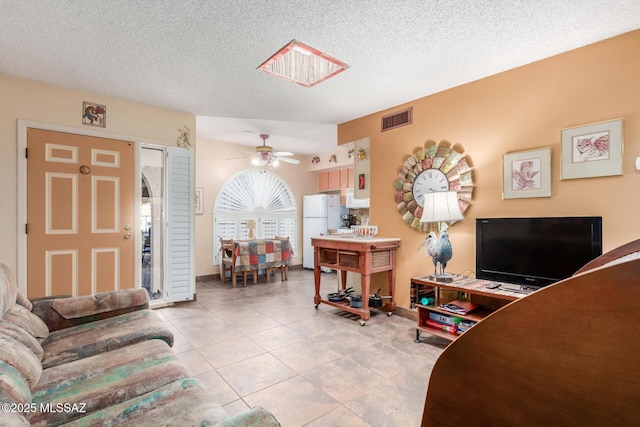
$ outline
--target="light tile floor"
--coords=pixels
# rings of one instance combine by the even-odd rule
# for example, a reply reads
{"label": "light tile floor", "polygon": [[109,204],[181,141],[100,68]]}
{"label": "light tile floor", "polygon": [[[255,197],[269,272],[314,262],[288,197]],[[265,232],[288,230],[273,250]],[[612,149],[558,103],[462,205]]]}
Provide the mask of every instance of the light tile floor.
{"label": "light tile floor", "polygon": [[[185,364],[190,374],[200,380],[230,415],[236,414],[256,405],[261,405],[273,412],[284,427],[309,426],[317,427],[332,426],[395,426],[402,427],[419,426],[429,377],[433,364],[447,342],[424,334],[422,344],[414,343],[415,322],[396,315],[390,317],[374,309],[365,326],[360,326],[359,317],[323,304],[316,310],[314,300],[313,272],[306,270],[290,270],[288,281],[281,282],[278,273],[268,284],[262,276],[257,284],[232,288],[229,281],[223,284],[219,280],[197,284],[197,302],[184,303],[156,310],[175,334],[174,350]],[[335,292],[337,285],[335,274],[322,274],[322,293]]]}

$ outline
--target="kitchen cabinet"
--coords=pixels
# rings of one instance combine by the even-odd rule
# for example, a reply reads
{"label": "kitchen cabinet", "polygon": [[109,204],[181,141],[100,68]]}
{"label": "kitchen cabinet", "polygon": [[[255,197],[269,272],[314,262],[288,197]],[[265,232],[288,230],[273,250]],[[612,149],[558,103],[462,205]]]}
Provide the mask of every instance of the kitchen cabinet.
{"label": "kitchen cabinet", "polygon": [[328,186],[329,191],[333,191],[340,190],[341,180],[341,171],[342,170],[338,169],[336,170],[332,170],[328,172]]}
{"label": "kitchen cabinet", "polygon": [[341,205],[345,206],[347,198],[347,190],[354,188],[354,170],[353,166],[348,168],[341,169],[341,189],[340,187],[341,195]]}
{"label": "kitchen cabinet", "polygon": [[354,168],[352,167],[347,167],[349,168],[345,168],[341,169],[341,189],[346,189],[355,187],[354,186]]}
{"label": "kitchen cabinet", "polygon": [[321,171],[323,172],[318,172],[318,192],[324,192],[329,191],[329,172],[327,171]]}
{"label": "kitchen cabinet", "polygon": [[342,204],[344,205],[346,194],[346,189],[354,187],[354,168],[349,166],[348,168],[344,168],[327,171],[322,171],[317,173],[318,185],[318,192],[325,192],[340,191],[341,193]]}

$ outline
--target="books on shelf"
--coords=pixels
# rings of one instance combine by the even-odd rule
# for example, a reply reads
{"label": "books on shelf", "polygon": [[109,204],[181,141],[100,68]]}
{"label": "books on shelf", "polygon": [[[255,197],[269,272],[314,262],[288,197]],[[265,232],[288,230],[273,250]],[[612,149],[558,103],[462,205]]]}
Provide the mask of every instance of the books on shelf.
{"label": "books on shelf", "polygon": [[439,313],[434,312],[429,312],[430,319],[443,324],[453,325],[457,325],[459,322],[460,324],[461,319],[457,317]]}
{"label": "books on shelf", "polygon": [[444,324],[436,321],[430,318],[426,320],[426,325],[429,327],[447,332],[455,335],[457,332],[457,326],[455,325]]}
{"label": "books on shelf", "polygon": [[445,304],[441,304],[438,308],[458,314],[465,315],[479,308],[480,305],[466,301],[461,301],[457,300]]}
{"label": "books on shelf", "polygon": [[465,332],[477,323],[477,322],[470,321],[466,320],[463,320],[457,325],[458,329],[457,331],[459,335]]}

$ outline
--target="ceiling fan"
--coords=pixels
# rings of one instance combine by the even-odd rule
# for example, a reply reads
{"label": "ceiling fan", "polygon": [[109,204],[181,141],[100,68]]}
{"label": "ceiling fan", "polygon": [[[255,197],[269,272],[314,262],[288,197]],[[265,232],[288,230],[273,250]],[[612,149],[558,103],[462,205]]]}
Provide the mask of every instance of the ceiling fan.
{"label": "ceiling fan", "polygon": [[[292,164],[299,164],[301,161],[289,157],[295,155],[290,152],[274,152],[272,147],[266,145],[266,141],[269,137],[268,133],[259,135],[262,140],[262,145],[256,147],[255,152],[242,151],[242,153],[251,154],[252,160],[252,164],[255,166],[262,166],[267,165],[271,168],[277,166],[280,161]],[[251,157],[249,156],[227,158],[227,160]]]}

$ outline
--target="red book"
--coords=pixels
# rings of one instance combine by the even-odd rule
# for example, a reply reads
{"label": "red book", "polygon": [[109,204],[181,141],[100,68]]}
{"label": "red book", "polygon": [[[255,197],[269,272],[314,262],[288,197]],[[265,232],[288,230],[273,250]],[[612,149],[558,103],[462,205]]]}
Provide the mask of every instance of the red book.
{"label": "red book", "polygon": [[457,326],[453,325],[449,325],[440,323],[431,319],[427,319],[425,324],[429,327],[441,330],[448,332],[452,334],[456,334],[457,330]]}

